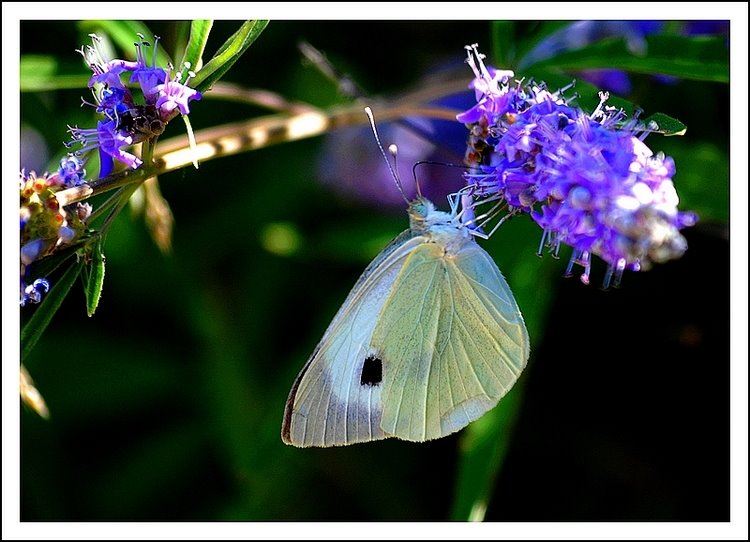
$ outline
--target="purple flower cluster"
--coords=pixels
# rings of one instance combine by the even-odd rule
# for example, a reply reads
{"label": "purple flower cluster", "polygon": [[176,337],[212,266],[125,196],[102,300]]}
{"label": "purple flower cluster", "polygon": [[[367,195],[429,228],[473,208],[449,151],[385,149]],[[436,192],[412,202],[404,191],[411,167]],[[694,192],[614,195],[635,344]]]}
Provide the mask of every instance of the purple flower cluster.
{"label": "purple flower cluster", "polygon": [[626,121],[624,112],[605,106],[607,95],[602,93],[600,106],[590,115],[573,106],[562,95],[564,90],[553,93],[536,84],[509,83],[514,72],[496,70],[483,64],[483,57],[474,45],[468,47],[468,63],[476,75],[471,85],[475,92],[478,104],[456,117],[470,129],[466,161],[473,168],[465,177],[476,202],[503,200],[509,213],[526,212],[543,229],[542,244],[557,254],[562,243],[574,248],[568,271],[577,263],[585,267],[581,281],[588,283],[592,255],[597,255],[608,264],[605,287],[613,280],[617,285],[625,269],[636,270],[649,268],[653,264],[680,257],[688,245],[679,230],[696,222],[695,214],[677,211],[678,197],[671,179],[675,172],[674,160],[660,153],[656,155],[642,142],[648,132],[636,119]]}
{"label": "purple flower cluster", "polygon": [[31,279],[29,271],[31,264],[60,246],[73,242],[84,231],[86,222],[91,213],[91,205],[80,203],[61,208],[55,193],[62,189],[78,186],[84,183],[86,173],[81,160],[73,155],[69,155],[60,160],[60,166],[56,172],[39,177],[33,172],[20,174],[20,306],[30,303],[39,303],[51,286],[46,278]]}
{"label": "purple flower cluster", "polygon": [[[87,129],[69,128],[74,142],[83,145],[77,152],[81,153],[98,148],[101,166],[99,176],[103,177],[111,173],[114,167],[114,159],[134,169],[140,166],[143,160],[124,149],[128,147],[161,134],[164,130],[166,123],[178,114],[189,115],[188,100],[199,100],[203,95],[187,85],[194,74],[189,71],[190,66],[186,64],[187,79],[181,84],[182,71],[170,78],[171,65],[169,71],[156,66],[156,44],[150,63],[144,54],[149,44],[139,35],[140,41],[136,45],[137,52],[135,62],[117,59],[109,60],[103,49],[101,37],[91,34],[93,46],[87,46],[79,51],[93,72],[88,84],[94,95],[96,103],[91,105],[105,117],[97,123],[96,128]],[[121,74],[130,73],[129,82],[139,84],[145,103],[137,103],[131,91],[121,80]]]}
{"label": "purple flower cluster", "polygon": [[[171,77],[172,67],[167,70],[156,66],[156,45],[150,62],[144,54],[149,45],[140,34],[135,61],[107,59],[101,38],[91,34],[93,45],[79,50],[93,72],[88,84],[92,90],[96,104],[91,104],[104,118],[92,129],[69,128],[74,140],[68,146],[78,143],[81,147],[61,160],[58,170],[38,177],[35,172],[21,173],[20,188],[20,279],[20,304],[38,303],[50,287],[49,281],[42,277],[33,277],[30,268],[34,262],[54,252],[57,247],[74,242],[84,231],[92,209],[88,203],[61,206],[55,193],[60,190],[85,184],[86,172],[81,154],[98,148],[101,166],[99,176],[103,177],[112,173],[115,159],[132,168],[140,167],[142,159],[125,149],[135,144],[159,136],[164,130],[166,123],[178,114],[189,115],[188,101],[202,98],[200,92],[187,86],[193,74],[186,63],[184,70]],[[130,73],[129,83],[139,85],[143,96],[142,103],[137,102],[132,92],[121,80],[121,75]],[[187,76],[184,83],[180,82],[184,72]]]}

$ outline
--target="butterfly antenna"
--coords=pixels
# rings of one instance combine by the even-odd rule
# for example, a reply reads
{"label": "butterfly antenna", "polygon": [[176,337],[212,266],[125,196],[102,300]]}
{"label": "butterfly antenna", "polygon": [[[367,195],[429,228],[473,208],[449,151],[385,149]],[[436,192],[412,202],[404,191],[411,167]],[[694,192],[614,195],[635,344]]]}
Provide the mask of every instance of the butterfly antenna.
{"label": "butterfly antenna", "polygon": [[[371,109],[368,105],[364,110],[370,122],[373,133],[378,146],[389,170],[399,191],[406,202],[409,203],[409,200],[405,194],[401,180],[394,166],[396,165],[397,150],[397,146],[393,144],[389,146],[389,151],[393,159],[394,164],[392,165],[381,143],[376,127],[373,114]],[[422,196],[417,183],[417,192],[420,197]]]}

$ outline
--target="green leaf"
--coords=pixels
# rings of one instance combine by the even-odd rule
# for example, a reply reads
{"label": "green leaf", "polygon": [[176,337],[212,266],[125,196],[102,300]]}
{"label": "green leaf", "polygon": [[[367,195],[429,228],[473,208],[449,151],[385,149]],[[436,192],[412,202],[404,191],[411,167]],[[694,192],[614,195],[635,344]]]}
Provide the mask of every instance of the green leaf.
{"label": "green leaf", "polygon": [[687,126],[678,120],[662,113],[655,113],[642,121],[645,126],[648,127],[651,132],[658,133],[668,136],[680,136],[684,135],[687,129]]}
{"label": "green leaf", "polygon": [[698,214],[700,224],[713,222],[727,223],[729,219],[730,185],[730,171],[725,149],[713,143],[704,141],[692,141],[688,139],[664,138],[659,143],[658,150],[674,158],[676,166],[676,174],[672,178],[680,198],[679,209],[694,211]]}
{"label": "green leaf", "polygon": [[55,57],[46,55],[23,55],[20,60],[20,91],[25,92],[64,89],[83,88],[87,86],[91,73],[61,73],[62,68]]}
{"label": "green leaf", "polygon": [[58,280],[56,284],[53,284],[51,289],[46,295],[44,299],[21,331],[21,359],[25,360],[48,325],[75,282],[83,267],[83,259],[81,258],[70,267]]}
{"label": "green leaf", "polygon": [[571,25],[571,21],[546,21],[538,24],[533,31],[527,35],[519,38],[516,48],[516,66],[522,66],[526,65],[525,58],[538,44],[549,36]]}
{"label": "green leaf", "polygon": [[235,34],[228,38],[216,54],[197,74],[192,80],[192,86],[203,93],[212,86],[214,82],[220,79],[241,56],[258,37],[269,23],[265,20],[246,21]]}
{"label": "green leaf", "polygon": [[105,258],[103,252],[103,241],[101,237],[98,237],[91,247],[91,251],[89,254],[90,260],[83,269],[82,276],[86,300],[87,312],[89,317],[93,316],[99,303],[103,286],[105,271]]}
{"label": "green leaf", "polygon": [[515,23],[511,21],[493,21],[491,25],[492,49],[495,62],[491,64],[502,67],[511,65],[515,52]]}
{"label": "green leaf", "polygon": [[174,58],[180,57],[180,51],[184,57],[187,46],[189,40],[192,23],[192,21],[175,21],[174,26],[172,40],[174,46],[173,53]]}
{"label": "green leaf", "polygon": [[585,48],[561,53],[553,57],[542,60],[523,69],[550,68],[563,71],[598,69],[618,69],[636,73],[669,75],[681,78],[725,83],[729,82],[728,62],[729,56],[725,38],[708,36],[688,37],[673,35],[655,35],[646,37],[647,45],[647,54],[638,57],[628,50],[626,42],[621,38],[605,39]]}
{"label": "green leaf", "polygon": [[181,68],[187,61],[190,65],[192,70],[198,72],[202,66],[202,56],[213,24],[213,20],[193,20],[191,23],[189,40],[184,53],[180,66]]}
{"label": "green leaf", "polygon": [[46,277],[52,274],[58,268],[77,253],[91,239],[85,233],[81,238],[77,239],[70,244],[56,250],[53,254],[44,257],[34,262],[30,269],[30,274],[29,278],[33,278]]}
{"label": "green leaf", "polygon": [[458,520],[480,521],[484,519],[484,515],[491,496],[496,477],[499,472],[511,441],[512,433],[521,406],[523,391],[521,384],[517,384],[500,402],[498,406],[473,423],[466,429],[461,442],[459,473],[451,519]]}
{"label": "green leaf", "polygon": [[[138,40],[138,33],[142,34],[145,40],[150,43],[153,49],[154,43],[154,35],[146,25],[140,21],[124,20],[86,20],[78,22],[78,26],[80,30],[86,33],[93,33],[105,35],[111,39],[122,51],[133,57],[135,53],[134,43]],[[173,62],[163,46],[156,49],[156,65],[164,67]],[[154,54],[150,51],[149,55]]]}

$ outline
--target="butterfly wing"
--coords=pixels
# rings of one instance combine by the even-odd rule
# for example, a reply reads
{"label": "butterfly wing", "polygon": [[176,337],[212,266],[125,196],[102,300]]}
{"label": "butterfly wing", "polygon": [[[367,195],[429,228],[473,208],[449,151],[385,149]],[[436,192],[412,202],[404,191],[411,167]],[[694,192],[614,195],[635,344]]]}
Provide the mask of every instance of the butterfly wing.
{"label": "butterfly wing", "polygon": [[509,288],[491,257],[472,240],[459,243],[460,249],[448,254],[445,245],[407,231],[392,242],[368,267],[357,282],[292,387],[285,410],[281,436],[285,443],[301,447],[342,445],[393,437],[415,441],[438,438],[459,430],[495,406],[516,381],[529,357],[529,340],[521,315]]}
{"label": "butterfly wing", "polygon": [[[282,438],[285,443],[301,447],[342,445],[387,438],[380,425],[382,409],[382,371],[378,374],[378,359],[371,347],[372,334],[383,306],[391,296],[393,284],[410,252],[423,242],[408,229],[391,242],[365,270],[329,326],[320,342],[297,378],[287,400],[282,428]],[[366,362],[371,374],[363,384],[363,372]]]}
{"label": "butterfly wing", "polygon": [[386,433],[405,440],[422,441],[441,437],[457,431],[495,406],[514,384],[524,367],[529,354],[529,340],[522,317],[508,285],[491,257],[470,239],[454,254],[448,255],[440,243],[423,243],[410,252],[382,309],[372,337],[372,347],[384,361],[381,428]]}

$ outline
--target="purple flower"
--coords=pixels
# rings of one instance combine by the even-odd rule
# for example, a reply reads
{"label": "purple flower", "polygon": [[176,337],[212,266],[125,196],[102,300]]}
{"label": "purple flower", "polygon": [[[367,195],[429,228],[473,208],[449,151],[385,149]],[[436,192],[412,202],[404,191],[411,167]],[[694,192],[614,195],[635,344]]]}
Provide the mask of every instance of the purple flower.
{"label": "purple flower", "polygon": [[122,148],[133,144],[133,137],[126,132],[118,129],[118,123],[114,120],[102,120],[97,123],[97,128],[91,129],[70,128],[69,130],[75,140],[84,146],[78,152],[83,153],[95,148],[99,149],[100,165],[100,176],[104,177],[111,173],[114,167],[114,158],[135,169],[143,162],[138,157],[123,150]]}
{"label": "purple flower", "polygon": [[58,170],[58,175],[65,187],[71,187],[78,186],[85,183],[86,170],[84,168],[84,162],[77,156],[73,154],[70,154],[60,160],[60,166]]}
{"label": "purple flower", "polygon": [[88,83],[89,89],[98,84],[106,86],[110,88],[117,88],[126,89],[120,80],[119,75],[126,71],[130,71],[137,67],[137,63],[116,59],[110,60],[104,48],[102,39],[94,34],[89,34],[92,39],[93,46],[88,46],[82,47],[79,51],[90,68],[93,73]]}
{"label": "purple flower", "polygon": [[154,89],[158,95],[155,105],[162,119],[167,119],[171,116],[174,109],[177,108],[182,115],[189,115],[189,110],[188,101],[192,99],[199,100],[203,97],[200,92],[187,86],[188,81],[194,74],[190,72],[185,84],[180,84],[177,80],[167,81],[163,84],[157,85]]}
{"label": "purple flower", "polygon": [[104,176],[109,175],[113,168],[113,161],[116,159],[134,169],[141,165],[142,160],[136,156],[123,150],[123,147],[129,146],[133,144],[133,137],[118,129],[117,123],[112,120],[98,122],[96,130],[101,164],[100,176]]}
{"label": "purple flower", "polygon": [[128,89],[118,88],[113,88],[105,87],[99,92],[95,94],[98,106],[96,108],[97,112],[102,113],[109,118],[118,118],[127,113],[134,105],[132,95]]}
{"label": "purple flower", "polygon": [[37,238],[23,245],[20,250],[20,259],[22,264],[27,266],[37,259],[43,250],[44,248],[44,243],[42,239]]}
{"label": "purple flower", "polygon": [[478,105],[458,118],[473,120],[467,126],[470,132],[466,161],[475,169],[466,175],[469,191],[478,203],[503,199],[509,214],[525,212],[543,229],[541,246],[548,246],[556,255],[563,243],[574,248],[568,272],[576,262],[584,267],[583,281],[588,282],[592,254],[601,257],[609,266],[605,286],[613,279],[616,285],[625,269],[646,269],[652,264],[680,257],[687,247],[679,230],[696,222],[695,214],[677,211],[678,197],[672,181],[675,170],[673,159],[660,154],[655,155],[643,142],[645,133],[635,120],[626,121],[623,111],[605,106],[607,95],[602,93],[600,106],[590,115],[568,104],[561,92],[553,93],[533,83],[511,87],[505,81],[497,88],[495,72],[483,66],[482,57],[474,46],[468,48],[470,65],[475,73],[474,89],[484,89],[477,96]]}
{"label": "purple flower", "polygon": [[148,103],[154,103],[158,91],[155,87],[161,84],[167,79],[168,75],[165,69],[156,66],[156,53],[158,45],[159,37],[155,36],[155,41],[152,58],[150,66],[145,57],[145,50],[149,45],[139,33],[140,42],[136,44],[137,67],[132,70],[132,74],[130,80],[131,83],[138,82],[140,86],[145,98]]}
{"label": "purple flower", "polygon": [[38,279],[28,286],[30,269],[40,259],[52,253],[57,247],[72,243],[85,231],[86,223],[91,213],[91,205],[78,203],[68,206],[61,206],[55,192],[84,181],[85,172],[81,160],[72,154],[61,160],[59,170],[53,173],[37,176],[35,172],[22,172],[19,185],[20,193],[20,247],[19,251],[21,306],[28,302],[38,303],[50,287],[46,279]]}
{"label": "purple flower", "polygon": [[167,72],[161,68],[142,67],[133,71],[130,81],[132,83],[137,82],[141,88],[147,102],[154,103],[159,93],[158,86],[162,85],[164,81],[168,76]]}
{"label": "purple flower", "polygon": [[[106,118],[99,121],[95,129],[70,128],[70,132],[76,142],[83,146],[77,153],[83,153],[98,148],[101,165],[99,177],[107,176],[113,171],[115,159],[134,169],[143,163],[140,158],[129,152],[125,148],[148,139],[154,139],[163,133],[166,124],[178,111],[184,115],[189,113],[188,100],[201,98],[201,93],[187,85],[192,72],[184,84],[179,83],[179,74],[171,81],[168,70],[156,66],[156,49],[159,37],[155,38],[154,52],[150,61],[146,59],[145,51],[149,45],[139,33],[139,41],[136,45],[136,61],[128,61],[117,59],[110,60],[105,52],[101,38],[91,34],[93,45],[80,49],[81,53],[93,72],[89,85],[92,89],[96,103],[91,105]],[[138,103],[130,89],[121,82],[120,75],[130,72],[130,83],[138,82],[145,103]]]}
{"label": "purple flower", "polygon": [[602,70],[597,70],[582,70],[578,73],[582,78],[600,89],[606,90],[618,95],[629,95],[632,89],[632,84],[629,76],[625,71],[612,69]]}
{"label": "purple flower", "polygon": [[484,56],[475,49],[468,48],[473,54],[468,55],[467,62],[477,76],[468,87],[474,89],[477,105],[457,116],[457,121],[465,123],[475,123],[484,115],[494,116],[504,114],[509,108],[508,102],[513,98],[509,95],[507,81],[514,76],[514,72],[509,70],[500,71],[490,67],[485,67],[483,62]]}
{"label": "purple flower", "polygon": [[42,300],[42,295],[48,293],[50,286],[48,280],[44,278],[40,278],[35,280],[32,284],[27,286],[22,281],[21,286],[21,291],[20,306],[25,306],[26,303],[38,303]]}
{"label": "purple flower", "polygon": [[94,69],[94,73],[90,79],[88,85],[91,88],[98,84],[103,85],[109,88],[115,88],[126,89],[120,79],[120,74],[135,68],[135,63],[115,59],[102,66],[94,65],[89,65]]}

